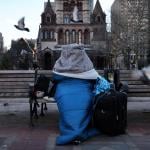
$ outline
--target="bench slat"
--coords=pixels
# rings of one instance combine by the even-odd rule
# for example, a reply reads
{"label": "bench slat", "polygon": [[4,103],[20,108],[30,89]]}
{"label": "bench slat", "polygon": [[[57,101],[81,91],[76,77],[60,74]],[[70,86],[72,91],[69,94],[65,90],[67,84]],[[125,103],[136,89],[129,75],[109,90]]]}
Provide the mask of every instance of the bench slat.
{"label": "bench slat", "polygon": [[33,82],[34,80],[34,78],[27,78],[21,77],[23,78],[0,78],[0,82],[12,82],[10,81],[17,82]]}
{"label": "bench slat", "polygon": [[0,93],[0,96],[1,98],[4,97],[8,98],[6,97],[13,98],[20,98],[18,97],[23,98],[21,97],[26,98],[24,97],[29,97],[28,93],[24,92],[26,93],[22,93],[21,92],[17,93]]}
{"label": "bench slat", "polygon": [[15,93],[24,92],[28,92],[29,90],[29,88],[10,88],[12,89],[8,88],[10,89],[6,89],[2,88],[4,89],[0,89],[0,92],[5,93]]}

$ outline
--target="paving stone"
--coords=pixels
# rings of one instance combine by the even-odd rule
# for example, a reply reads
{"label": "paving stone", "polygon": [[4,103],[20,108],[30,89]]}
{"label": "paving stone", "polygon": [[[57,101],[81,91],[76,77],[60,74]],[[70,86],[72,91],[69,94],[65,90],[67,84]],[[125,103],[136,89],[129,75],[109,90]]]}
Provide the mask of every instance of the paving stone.
{"label": "paving stone", "polygon": [[7,139],[4,137],[0,137],[0,147],[5,143],[3,142]]}
{"label": "paving stone", "polygon": [[105,135],[100,135],[87,140],[80,145],[76,146],[75,145],[57,146],[55,144],[55,140],[59,133],[58,123],[59,117],[57,106],[53,104],[48,105],[48,109],[46,113],[45,117],[41,117],[40,116],[38,120],[34,120],[35,124],[35,127],[29,127],[29,105],[24,103],[17,104],[13,103],[6,106],[0,105],[0,150],[150,150],[150,113],[143,112],[144,109],[148,110],[150,105],[142,104],[144,105],[136,104],[139,106],[134,106],[136,105],[135,101],[128,111],[128,121],[127,134],[114,137],[110,137]]}

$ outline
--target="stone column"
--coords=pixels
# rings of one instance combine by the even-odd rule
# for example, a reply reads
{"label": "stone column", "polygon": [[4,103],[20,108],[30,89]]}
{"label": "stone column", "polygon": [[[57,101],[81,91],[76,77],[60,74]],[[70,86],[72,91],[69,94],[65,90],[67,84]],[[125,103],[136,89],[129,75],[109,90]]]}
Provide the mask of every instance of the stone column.
{"label": "stone column", "polygon": [[58,31],[56,31],[55,34],[56,43],[58,44]]}

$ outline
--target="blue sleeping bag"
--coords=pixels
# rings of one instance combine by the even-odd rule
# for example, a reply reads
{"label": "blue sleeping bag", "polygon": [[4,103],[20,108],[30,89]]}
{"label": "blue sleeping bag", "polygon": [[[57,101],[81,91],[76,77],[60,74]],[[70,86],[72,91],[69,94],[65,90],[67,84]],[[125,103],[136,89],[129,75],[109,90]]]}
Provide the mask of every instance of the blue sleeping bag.
{"label": "blue sleeping bag", "polygon": [[56,80],[57,84],[55,95],[55,98],[57,103],[60,116],[59,124],[60,134],[57,138],[56,140],[56,144],[59,145],[67,144],[75,140],[81,140],[81,141],[85,140],[90,137],[97,134],[98,132],[97,130],[92,128],[88,128],[88,126],[91,120],[92,113],[93,87],[93,83],[90,81],[82,79],[71,78],[58,75],[54,74],[54,80]]}

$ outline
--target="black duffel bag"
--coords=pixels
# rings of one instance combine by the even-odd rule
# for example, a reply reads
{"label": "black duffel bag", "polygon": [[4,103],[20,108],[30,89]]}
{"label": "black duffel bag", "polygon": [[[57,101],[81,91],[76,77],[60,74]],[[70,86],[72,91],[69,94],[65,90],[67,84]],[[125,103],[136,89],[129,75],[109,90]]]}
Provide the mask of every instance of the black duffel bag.
{"label": "black duffel bag", "polygon": [[93,122],[95,127],[102,133],[112,136],[113,136],[126,133],[127,123],[127,94],[124,92],[117,91],[113,89],[110,89],[110,90],[104,93],[98,94],[95,98],[93,109]]}

